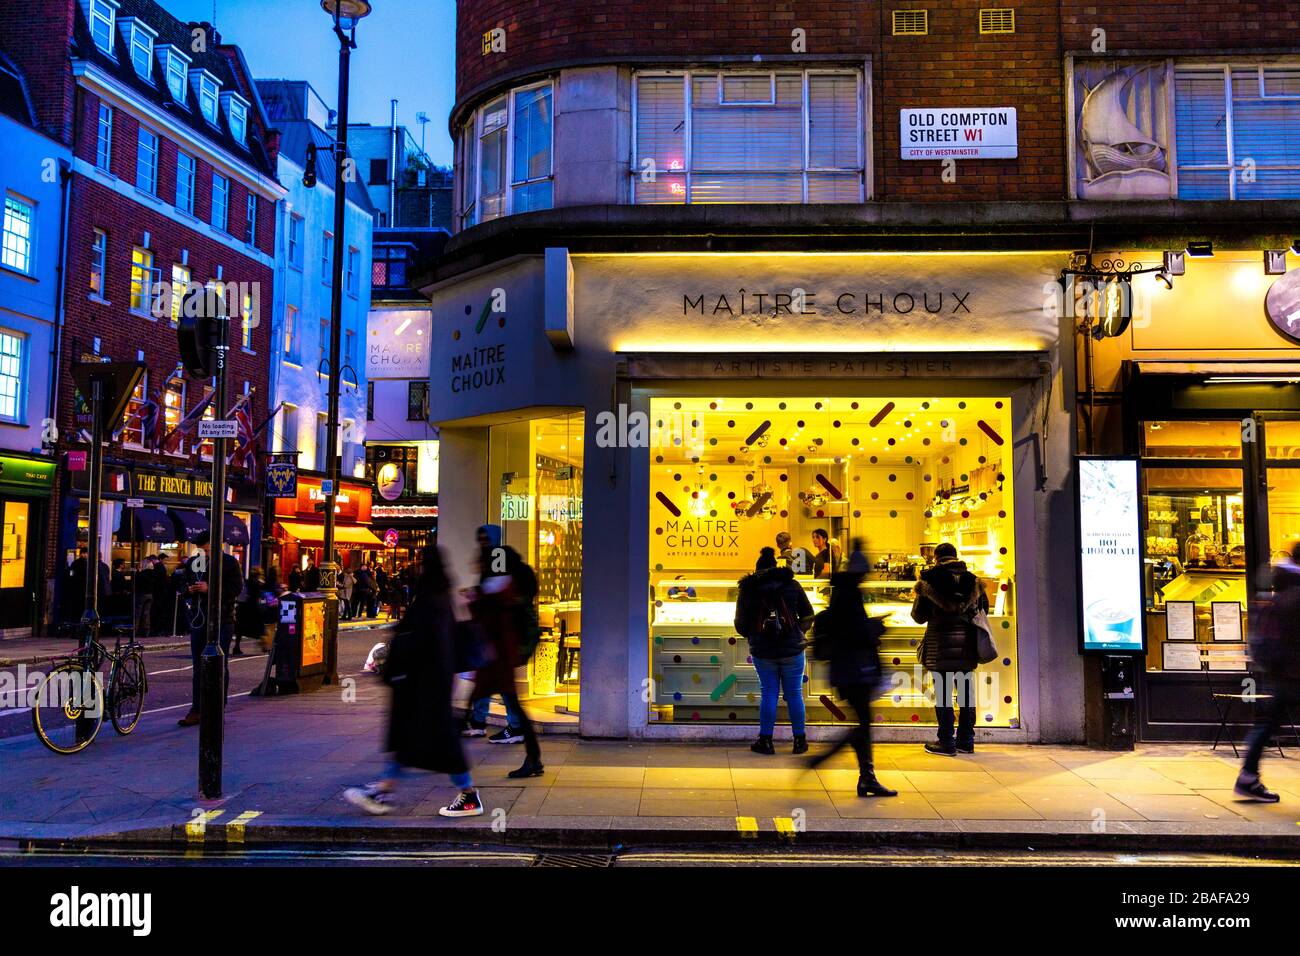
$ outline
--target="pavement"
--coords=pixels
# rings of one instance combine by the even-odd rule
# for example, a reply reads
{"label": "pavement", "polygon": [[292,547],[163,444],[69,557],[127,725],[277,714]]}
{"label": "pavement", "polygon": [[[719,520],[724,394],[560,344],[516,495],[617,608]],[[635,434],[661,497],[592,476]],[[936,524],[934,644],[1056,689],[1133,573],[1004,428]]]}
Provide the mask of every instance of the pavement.
{"label": "pavement", "polygon": [[222,799],[206,802],[197,794],[198,729],[176,727],[174,713],[147,713],[133,735],[120,738],[107,725],[87,750],[69,757],[48,752],[30,733],[0,739],[0,838],[37,846],[110,844],[206,846],[481,843],[599,847],[789,841],[846,846],[1016,847],[1300,853],[1300,758],[1265,757],[1264,779],[1283,795],[1278,806],[1236,801],[1231,791],[1237,768],[1230,748],[1150,744],[1122,754],[1068,746],[986,745],[973,755],[951,758],[926,754],[918,744],[881,744],[876,751],[877,774],[901,794],[893,799],[858,799],[854,756],[847,748],[813,771],[781,741],[777,756],[754,755],[745,745],[587,740],[571,736],[543,736],[544,777],[515,781],[505,775],[522,761],[522,747],[469,739],[466,750],[488,812],[477,818],[450,821],[436,814],[455,794],[445,775],[409,773],[388,816],[369,817],[342,800],[343,788],[376,778],[384,760],[380,750],[388,692],[374,676],[357,673],[355,661],[371,634],[348,635],[351,667],[339,685],[304,695],[268,698],[232,697],[226,716]]}

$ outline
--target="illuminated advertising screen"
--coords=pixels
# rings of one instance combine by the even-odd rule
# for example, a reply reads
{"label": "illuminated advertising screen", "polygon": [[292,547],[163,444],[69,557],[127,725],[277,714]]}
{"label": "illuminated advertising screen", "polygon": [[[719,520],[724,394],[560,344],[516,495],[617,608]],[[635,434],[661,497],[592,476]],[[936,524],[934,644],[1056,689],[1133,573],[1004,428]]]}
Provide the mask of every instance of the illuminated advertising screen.
{"label": "illuminated advertising screen", "polygon": [[1077,501],[1079,558],[1080,638],[1082,652],[1145,653],[1143,610],[1138,461],[1118,458],[1078,458],[1077,463]]}

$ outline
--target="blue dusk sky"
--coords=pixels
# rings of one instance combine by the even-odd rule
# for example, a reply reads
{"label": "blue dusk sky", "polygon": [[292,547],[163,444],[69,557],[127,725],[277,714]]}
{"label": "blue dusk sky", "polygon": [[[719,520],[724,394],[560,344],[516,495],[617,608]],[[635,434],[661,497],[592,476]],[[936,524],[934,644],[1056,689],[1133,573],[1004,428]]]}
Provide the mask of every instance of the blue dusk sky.
{"label": "blue dusk sky", "polygon": [[[359,24],[351,68],[350,121],[388,125],[391,98],[398,98],[398,123],[408,127],[417,144],[422,136],[416,113],[426,112],[430,120],[424,132],[426,150],[435,164],[450,165],[453,147],[447,132],[447,120],[454,98],[454,0],[372,0],[373,12]],[[240,46],[256,78],[308,80],[331,108],[337,108],[337,43],[329,16],[321,9],[319,0],[159,0],[162,6],[182,21],[214,21],[224,41]]]}

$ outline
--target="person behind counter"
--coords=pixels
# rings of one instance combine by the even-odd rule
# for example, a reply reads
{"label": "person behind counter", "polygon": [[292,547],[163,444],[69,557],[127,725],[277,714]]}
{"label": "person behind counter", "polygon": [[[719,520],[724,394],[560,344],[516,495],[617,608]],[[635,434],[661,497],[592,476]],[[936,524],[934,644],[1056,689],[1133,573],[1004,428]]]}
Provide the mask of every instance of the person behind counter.
{"label": "person behind counter", "polygon": [[[924,571],[915,589],[915,598],[911,616],[916,623],[927,625],[918,656],[924,668],[933,674],[938,741],[924,745],[928,752],[949,756],[974,752],[976,716],[976,686],[974,678],[978,664],[977,631],[972,619],[978,610],[989,610],[989,603],[979,579],[959,560],[955,545],[945,542],[935,548],[936,565]],[[954,737],[954,690],[958,700],[958,718]]]}
{"label": "person behind counter", "polygon": [[792,545],[792,535],[787,531],[780,531],[775,538],[777,560],[784,566],[789,566],[793,556]]}
{"label": "person behind counter", "polygon": [[814,577],[829,579],[835,571],[839,570],[842,558],[841,548],[838,540],[831,540],[826,529],[818,528],[813,531],[811,536],[814,549],[813,567]]}
{"label": "person behind counter", "polygon": [[796,583],[792,569],[778,567],[774,549],[765,546],[760,552],[755,571],[740,581],[734,621],[735,630],[749,640],[750,654],[759,678],[761,691],[759,737],[751,747],[755,753],[774,755],[773,737],[780,696],[784,695],[793,733],[795,754],[807,753],[805,704],[803,698],[804,634],[812,624],[812,609],[804,590]]}

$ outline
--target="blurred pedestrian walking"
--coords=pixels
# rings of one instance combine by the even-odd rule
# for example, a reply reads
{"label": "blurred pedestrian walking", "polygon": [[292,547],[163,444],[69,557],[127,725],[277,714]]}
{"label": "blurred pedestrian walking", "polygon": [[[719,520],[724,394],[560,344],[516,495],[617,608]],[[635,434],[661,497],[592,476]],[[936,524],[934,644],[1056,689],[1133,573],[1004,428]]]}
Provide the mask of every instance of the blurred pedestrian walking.
{"label": "blurred pedestrian walking", "polygon": [[414,599],[395,631],[383,669],[383,678],[393,691],[385,747],[391,756],[381,777],[372,783],[346,789],[343,798],[372,814],[390,813],[393,793],[406,769],[420,769],[449,774],[459,793],[453,801],[439,810],[440,815],[454,817],[481,815],[484,811],[465,758],[451,704],[454,673],[453,614],[449,583],[437,546],[429,545],[424,549],[421,574]]}

